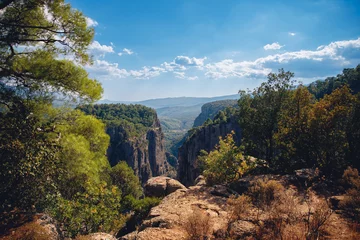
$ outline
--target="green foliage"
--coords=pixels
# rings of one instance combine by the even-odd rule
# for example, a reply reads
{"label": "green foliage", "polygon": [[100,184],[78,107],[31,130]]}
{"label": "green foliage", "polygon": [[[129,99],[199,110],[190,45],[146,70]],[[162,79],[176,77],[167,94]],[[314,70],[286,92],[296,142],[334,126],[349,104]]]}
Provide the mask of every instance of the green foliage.
{"label": "green foliage", "polygon": [[252,164],[243,156],[239,148],[236,146],[232,136],[235,133],[232,133],[227,135],[225,139],[220,138],[219,143],[214,150],[208,153],[205,151],[201,151],[201,155],[198,157],[198,161],[201,166],[202,164],[204,169],[203,173],[206,179],[208,184],[217,184],[228,183],[236,180],[240,178],[241,176],[252,168]]}
{"label": "green foliage", "polygon": [[308,87],[309,91],[318,99],[323,98],[327,93],[327,95],[331,94],[334,90],[343,86],[347,83],[352,90],[354,94],[360,92],[360,65],[359,65],[355,68],[347,68],[343,70],[342,74],[340,74],[335,77],[329,77],[327,78],[323,81],[319,80],[315,82],[310,84]]}
{"label": "green foliage", "polygon": [[204,104],[201,108],[201,112],[199,116],[195,119],[193,128],[194,127],[202,126],[207,119],[214,120],[214,119],[220,111],[224,111],[227,108],[233,108],[237,107],[237,103],[236,100],[219,100],[221,101],[217,101]]}
{"label": "green foliage", "polygon": [[248,93],[244,92],[245,91],[240,92],[239,107],[239,121],[240,125],[243,129],[243,145],[245,145],[246,154],[254,156],[267,160],[271,164],[273,163],[275,146],[274,135],[277,130],[277,125],[281,109],[285,101],[289,94],[289,90],[293,88],[294,81],[292,79],[294,74],[290,72],[286,72],[281,68],[278,73],[269,73],[267,82],[262,83],[261,86]]}
{"label": "green foliage", "polygon": [[123,128],[128,136],[126,137],[135,137],[145,133],[148,128],[152,127],[156,119],[156,113],[153,109],[140,105],[111,104],[97,104],[93,105],[84,105],[77,108],[89,115],[93,115],[102,120],[106,123],[107,127],[119,127]]}
{"label": "green foliage", "polygon": [[51,106],[43,105],[38,106],[34,101],[24,101],[11,90],[0,84],[0,97],[7,103],[2,105],[2,109],[0,113],[0,211],[10,210],[16,207],[22,209],[32,209],[34,206],[41,209],[48,200],[49,195],[55,194],[56,190],[56,180],[52,178],[57,174],[62,172],[59,168],[60,161],[58,157],[59,147],[55,140],[53,133],[53,125],[52,120],[43,117],[47,110]]}
{"label": "green foliage", "polygon": [[112,182],[112,184],[116,186],[120,189],[122,193],[122,197],[129,196],[131,196],[137,199],[143,195],[143,190],[140,183],[139,179],[134,173],[133,169],[128,166],[126,162],[122,161],[110,169],[110,175]]}
{"label": "green foliage", "polygon": [[114,232],[120,228],[125,222],[125,217],[121,214],[120,209],[121,191],[115,186],[108,187],[106,184],[102,183],[94,186],[90,184],[86,187],[86,193],[78,193],[70,200],[60,198],[56,207],[49,210],[52,216],[61,221],[61,222],[71,238],[79,234],[86,234],[94,232]]}

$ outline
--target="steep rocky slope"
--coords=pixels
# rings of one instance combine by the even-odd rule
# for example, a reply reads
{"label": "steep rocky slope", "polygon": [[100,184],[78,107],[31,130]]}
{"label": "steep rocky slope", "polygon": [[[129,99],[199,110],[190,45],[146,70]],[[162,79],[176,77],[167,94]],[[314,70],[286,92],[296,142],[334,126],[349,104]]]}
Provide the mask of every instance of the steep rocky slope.
{"label": "steep rocky slope", "polygon": [[141,182],[144,183],[151,177],[165,174],[170,170],[171,166],[167,163],[166,159],[164,141],[164,135],[161,128],[160,122],[154,109],[139,105],[111,104],[102,104],[98,105],[87,105],[79,107],[85,113],[93,115],[102,120],[106,123],[106,131],[110,138],[110,144],[106,154],[112,167],[121,161],[126,161],[129,166],[133,168],[134,172],[139,177]]}
{"label": "steep rocky slope", "polygon": [[241,134],[241,130],[239,125],[235,117],[230,117],[227,121],[217,124],[213,124],[196,129],[194,133],[189,137],[179,149],[178,157],[178,161],[177,178],[186,186],[192,185],[195,179],[200,173],[197,164],[197,157],[201,149],[202,150],[209,151],[214,149],[215,145],[219,143],[219,136],[224,137],[232,131],[236,132],[235,133],[234,138],[238,145],[240,144]]}
{"label": "steep rocky slope", "polygon": [[112,167],[121,161],[126,161],[129,166],[133,168],[135,173],[140,179],[143,184],[150,178],[154,176],[158,176],[164,174],[170,169],[166,159],[164,144],[164,139],[159,120],[158,121],[157,117],[152,127],[148,129],[145,133],[138,137],[130,138],[127,134],[123,126],[109,126],[106,131],[110,136],[110,145],[107,152],[108,158]]}

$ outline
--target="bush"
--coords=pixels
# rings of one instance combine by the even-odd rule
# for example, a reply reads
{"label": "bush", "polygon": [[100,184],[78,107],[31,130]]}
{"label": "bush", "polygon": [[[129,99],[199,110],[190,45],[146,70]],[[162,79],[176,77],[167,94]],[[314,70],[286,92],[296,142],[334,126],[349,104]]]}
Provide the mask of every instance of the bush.
{"label": "bush", "polygon": [[99,186],[89,186],[86,193],[79,193],[74,196],[72,200],[68,200],[61,198],[58,201],[58,205],[49,210],[52,216],[54,216],[57,220],[63,224],[64,230],[68,232],[71,238],[79,234],[87,234],[95,232],[114,232],[120,228],[125,222],[125,216],[120,213],[120,206],[121,194],[116,186],[107,187],[105,183]]}
{"label": "bush", "polygon": [[45,240],[52,239],[55,237],[49,231],[39,224],[35,222],[29,222],[16,229],[9,235],[2,238],[0,239],[7,240]]}
{"label": "bush", "polygon": [[265,209],[270,206],[273,202],[273,201],[279,197],[279,193],[284,190],[284,187],[278,182],[274,180],[265,181],[261,180],[257,180],[249,189],[247,194],[251,197],[253,204],[257,207],[264,210]]}
{"label": "bush", "polygon": [[250,210],[252,207],[251,199],[250,197],[245,195],[242,195],[236,198],[234,197],[229,198],[227,202],[230,206],[231,209],[230,210],[231,214],[230,221],[231,222],[244,219],[245,217],[249,215]]}
{"label": "bush", "polygon": [[191,240],[203,240],[208,239],[208,236],[210,228],[210,217],[207,213],[200,209],[195,209],[191,215],[190,215],[185,223],[185,229],[188,235],[188,239]]}
{"label": "bush", "polygon": [[201,151],[202,155],[198,159],[199,165],[203,166],[204,170],[203,174],[210,185],[215,184],[219,184],[228,183],[236,180],[240,178],[245,173],[251,169],[252,167],[249,161],[243,156],[241,151],[235,144],[233,137],[234,132],[227,135],[225,139],[220,138],[219,143],[214,150],[209,153]]}
{"label": "bush", "polygon": [[339,207],[344,210],[345,214],[346,215],[351,218],[357,222],[359,222],[360,220],[360,177],[358,173],[358,170],[350,167],[348,167],[344,172],[343,177],[343,181],[344,185],[349,189],[346,192],[344,200],[340,202]]}

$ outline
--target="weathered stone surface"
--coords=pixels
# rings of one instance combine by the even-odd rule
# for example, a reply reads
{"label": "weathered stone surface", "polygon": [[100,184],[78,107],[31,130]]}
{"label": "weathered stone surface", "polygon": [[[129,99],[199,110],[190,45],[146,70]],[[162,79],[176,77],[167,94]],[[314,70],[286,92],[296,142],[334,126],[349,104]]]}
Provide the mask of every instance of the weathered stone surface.
{"label": "weathered stone surface", "polygon": [[227,187],[223,185],[215,185],[211,188],[210,193],[213,195],[222,197],[229,198],[230,196],[236,194],[234,195],[238,194]]}
{"label": "weathered stone surface", "polygon": [[110,145],[107,151],[107,155],[110,163],[113,166],[122,161],[126,161],[129,166],[133,169],[135,173],[140,179],[142,183],[146,183],[149,178],[165,174],[171,167],[167,162],[166,159],[164,143],[164,139],[159,120],[156,118],[152,127],[143,135],[134,139],[127,136],[125,129],[120,126],[114,127],[108,127],[106,131],[110,138]]}
{"label": "weathered stone surface", "polygon": [[148,180],[144,187],[145,193],[146,196],[163,197],[169,194],[174,192],[179,189],[185,189],[187,188],[178,181],[164,176],[158,176],[160,177],[155,177]]}
{"label": "weathered stone surface", "polygon": [[202,175],[200,175],[195,179],[194,184],[197,186],[204,186],[206,185],[206,181],[204,176]]}
{"label": "weathered stone surface", "polygon": [[243,221],[239,220],[241,221],[237,221],[231,224],[230,228],[230,232],[232,235],[236,235],[238,239],[242,239],[246,237],[250,236],[254,234],[256,230],[256,226],[252,223],[248,221]]}
{"label": "weathered stone surface", "polygon": [[238,123],[236,118],[230,118],[229,122],[213,125],[203,127],[197,132],[189,139],[179,148],[178,159],[178,163],[177,178],[180,182],[186,186],[190,186],[194,184],[194,180],[201,174],[199,167],[198,169],[197,158],[200,150],[205,150],[209,152],[214,149],[215,145],[219,143],[219,138],[220,136],[224,137],[232,131],[236,132],[235,133],[234,138],[237,144],[240,144],[241,136],[241,129]]}
{"label": "weathered stone surface", "polygon": [[105,233],[92,233],[94,234],[86,235],[87,239],[92,240],[115,240],[117,239],[113,236],[109,234]]}
{"label": "weathered stone surface", "polygon": [[334,209],[338,209],[340,202],[344,201],[345,197],[346,196],[331,196],[329,200],[331,204]]}
{"label": "weathered stone surface", "polygon": [[137,239],[147,240],[158,239],[187,239],[187,234],[184,227],[190,217],[197,208],[203,211],[210,217],[209,221],[211,233],[217,231],[220,229],[226,229],[228,216],[226,208],[226,198],[221,197],[210,194],[210,187],[195,186],[190,188],[176,191],[164,198],[158,206],[152,208],[147,218],[139,227],[139,232],[129,234],[121,238],[126,240]]}

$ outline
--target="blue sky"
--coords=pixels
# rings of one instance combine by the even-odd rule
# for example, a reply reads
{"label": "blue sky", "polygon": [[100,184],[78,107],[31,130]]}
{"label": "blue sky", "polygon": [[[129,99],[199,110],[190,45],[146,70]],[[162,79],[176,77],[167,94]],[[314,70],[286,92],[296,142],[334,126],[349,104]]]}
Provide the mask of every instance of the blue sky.
{"label": "blue sky", "polygon": [[86,67],[91,77],[95,78],[101,82],[104,88],[104,98],[112,100],[124,100],[133,101],[154,98],[190,96],[206,97],[234,94],[240,89],[253,88],[265,80],[268,73],[282,67],[286,70],[294,72],[297,80],[307,83],[340,73],[343,68],[354,67],[360,63],[360,4],[359,0],[351,1],[304,0],[300,1],[258,1],[166,0],[142,1],[138,0],[126,1],[112,0],[104,1],[86,0],[69,0],[72,6],[82,11],[88,18],[88,24],[95,28],[96,36],[89,50],[94,59],[94,64]]}

